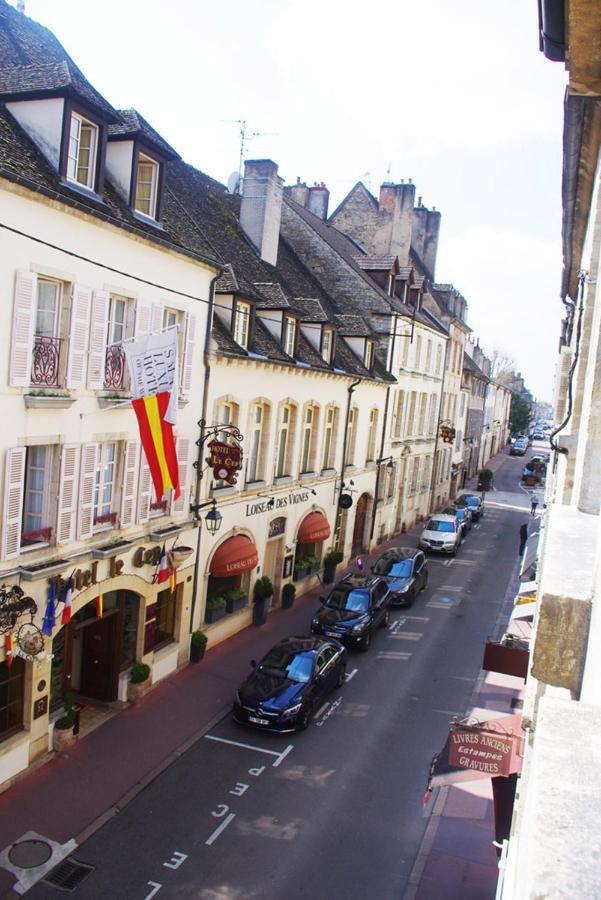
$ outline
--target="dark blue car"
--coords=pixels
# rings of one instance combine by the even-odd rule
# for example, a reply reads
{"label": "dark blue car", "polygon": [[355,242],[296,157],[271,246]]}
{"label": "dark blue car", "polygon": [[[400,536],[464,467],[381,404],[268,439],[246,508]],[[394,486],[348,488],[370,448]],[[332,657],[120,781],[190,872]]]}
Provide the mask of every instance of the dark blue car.
{"label": "dark blue car", "polygon": [[373,573],[385,577],[390,593],[390,606],[410,606],[415,599],[418,593],[426,588],[428,581],[428,565],[424,553],[419,549],[398,547],[385,551],[379,558],[372,568]]}
{"label": "dark blue car", "polygon": [[373,631],[378,627],[384,627],[388,624],[390,597],[386,580],[378,577],[352,574],[347,576],[337,583],[326,598],[321,598],[322,607],[314,616],[311,623],[311,631],[315,634],[321,634],[359,647],[367,651],[371,643]]}

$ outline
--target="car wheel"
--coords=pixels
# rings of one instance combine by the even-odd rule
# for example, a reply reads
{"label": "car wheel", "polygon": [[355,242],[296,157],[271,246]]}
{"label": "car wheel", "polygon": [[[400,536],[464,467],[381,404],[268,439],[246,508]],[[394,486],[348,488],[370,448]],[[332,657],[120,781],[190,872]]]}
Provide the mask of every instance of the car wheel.
{"label": "car wheel", "polygon": [[380,627],[382,628],[386,628],[387,627],[389,623],[390,613],[389,609],[387,609],[380,623]]}
{"label": "car wheel", "polygon": [[346,666],[344,663],[341,667],[338,679],[336,685],[337,689],[338,688],[342,687],[345,681],[346,671]]}
{"label": "car wheel", "polygon": [[371,643],[371,636],[372,638],[371,632],[367,632],[363,638],[361,642],[361,650],[364,652],[368,651]]}
{"label": "car wheel", "polygon": [[303,731],[307,729],[313,717],[313,708],[308,705],[302,708],[297,720],[297,728],[299,731]]}

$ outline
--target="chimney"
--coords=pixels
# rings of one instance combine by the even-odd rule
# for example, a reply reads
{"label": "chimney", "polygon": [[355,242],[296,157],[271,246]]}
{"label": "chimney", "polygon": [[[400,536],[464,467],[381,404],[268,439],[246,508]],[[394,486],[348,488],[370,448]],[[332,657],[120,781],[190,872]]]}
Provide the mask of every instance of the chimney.
{"label": "chimney", "polygon": [[307,208],[309,199],[309,189],[305,183],[301,182],[300,175],[297,179],[296,184],[286,189],[289,194],[291,199],[302,207]]}
{"label": "chimney", "polygon": [[429,211],[421,202],[421,198],[419,198],[418,206],[413,209],[413,224],[411,236],[411,246],[414,251],[422,262],[424,261],[424,248],[427,226],[427,222]]}
{"label": "chimney", "polygon": [[427,216],[424,244],[422,259],[434,281],[441,218],[441,214],[434,206]]}
{"label": "chimney", "polygon": [[323,181],[309,188],[309,196],[307,208],[314,214],[323,220],[327,219],[329,199],[329,191]]}
{"label": "chimney", "polygon": [[278,176],[278,167],[272,160],[246,160],[240,211],[240,225],[246,235],[258,251],[262,259],[276,266],[282,205],[283,179]]}
{"label": "chimney", "polygon": [[398,256],[400,265],[404,266],[408,264],[413,222],[413,213],[415,197],[415,187],[410,181],[406,183],[397,184],[385,183],[381,185],[379,199],[378,224],[374,250],[377,255],[389,255]]}

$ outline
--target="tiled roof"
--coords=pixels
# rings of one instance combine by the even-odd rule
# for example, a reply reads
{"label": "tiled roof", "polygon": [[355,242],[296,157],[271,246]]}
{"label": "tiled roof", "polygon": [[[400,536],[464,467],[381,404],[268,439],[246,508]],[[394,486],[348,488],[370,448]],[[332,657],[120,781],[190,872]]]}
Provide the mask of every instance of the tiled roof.
{"label": "tiled roof", "polygon": [[279,283],[255,282],[254,286],[264,301],[261,307],[278,309],[290,307],[288,301]]}
{"label": "tiled roof", "polygon": [[379,257],[361,256],[355,256],[354,258],[359,267],[364,270],[389,271],[393,267],[396,257],[392,256]]}
{"label": "tiled roof", "polygon": [[157,150],[168,159],[181,159],[179,155],[143,117],[135,109],[119,110],[121,122],[108,126],[109,141],[112,138],[140,137]]}
{"label": "tiled roof", "polygon": [[342,314],[337,314],[335,317],[335,323],[340,334],[348,336],[363,336],[367,337],[371,335],[371,329],[362,317]]}
{"label": "tiled roof", "polygon": [[487,376],[483,371],[468,354],[467,352],[464,352],[463,357],[463,368],[470,373],[475,375],[480,378],[488,380]]}
{"label": "tiled roof", "polygon": [[399,271],[395,279],[404,281],[413,279],[414,270],[413,266],[405,266],[399,267]]}
{"label": "tiled roof", "polygon": [[215,289],[217,293],[233,293],[239,290],[239,286],[233,267],[229,264],[224,264],[222,273],[218,278],[215,284]]}
{"label": "tiled roof", "polygon": [[302,320],[308,322],[327,322],[328,318],[320,301],[316,299],[303,297],[294,297],[292,303],[294,308],[300,315]]}
{"label": "tiled roof", "polygon": [[426,279],[425,276],[416,274],[411,285],[411,288],[420,290],[424,288],[425,283]]}

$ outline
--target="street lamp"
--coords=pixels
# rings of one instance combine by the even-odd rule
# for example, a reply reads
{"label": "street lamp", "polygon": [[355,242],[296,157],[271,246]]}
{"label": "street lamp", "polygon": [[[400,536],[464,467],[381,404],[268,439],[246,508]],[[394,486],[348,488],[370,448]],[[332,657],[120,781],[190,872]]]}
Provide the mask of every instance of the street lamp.
{"label": "street lamp", "polygon": [[214,536],[220,529],[222,522],[222,515],[217,508],[215,499],[203,503],[190,506],[190,511],[196,513],[200,510],[209,506],[211,506],[205,517],[205,521],[207,529]]}

